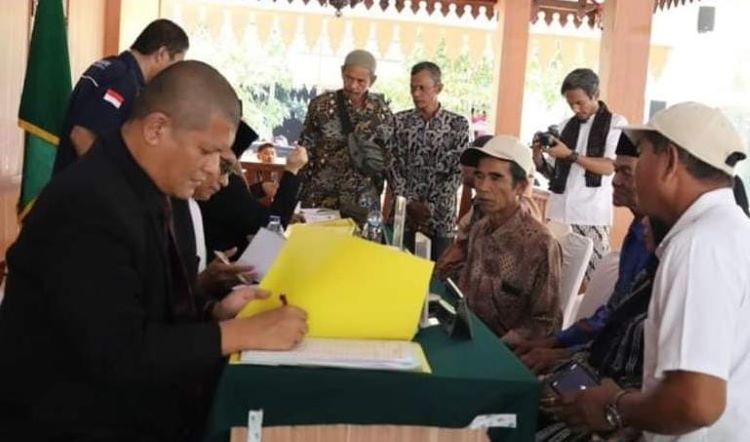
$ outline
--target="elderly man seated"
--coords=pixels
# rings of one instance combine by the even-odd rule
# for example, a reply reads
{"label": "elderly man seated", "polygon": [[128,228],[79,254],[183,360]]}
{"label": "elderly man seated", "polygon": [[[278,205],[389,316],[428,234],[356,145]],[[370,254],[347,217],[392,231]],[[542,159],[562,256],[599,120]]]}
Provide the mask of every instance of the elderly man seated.
{"label": "elderly man seated", "polygon": [[581,319],[571,326],[550,337],[539,340],[527,341],[517,343],[514,349],[524,363],[536,373],[543,373],[574,353],[581,347],[591,343],[605,326],[614,309],[631,291],[638,275],[647,267],[651,253],[646,248],[644,218],[638,206],[634,177],[638,160],[638,152],[636,147],[623,133],[618,143],[614,165],[615,175],[612,181],[613,189],[613,204],[617,207],[627,207],[633,214],[634,218],[625,237],[621,248],[617,280],[607,302],[598,308],[594,314],[589,317]]}
{"label": "elderly man seated", "polygon": [[735,203],[732,188],[736,164],[747,156],[748,150],[739,132],[721,111],[699,103],[689,102],[674,105],[654,115],[648,124],[625,127],[624,132],[638,146],[640,154],[635,179],[639,206],[644,214],[665,224],[670,230],[656,250],[659,261],[643,333],[643,388],[631,389],[605,378],[600,385],[560,396],[551,409],[558,418],[575,427],[595,432],[607,432],[627,427],[643,431],[645,441],[746,441],[750,422],[750,399],[747,394],[750,383],[750,330],[746,322],[750,314],[750,281],[747,270],[750,266],[750,220]]}
{"label": "elderly man seated", "polygon": [[[589,372],[594,373],[600,378],[611,378],[619,385],[627,388],[640,389],[642,384],[643,360],[644,356],[643,341],[643,331],[659,260],[653,253],[668,231],[668,227],[663,223],[655,219],[639,217],[643,230],[641,234],[644,249],[648,253],[646,262],[630,284],[626,284],[625,293],[614,293],[606,308],[606,320],[598,327],[589,345],[566,349],[569,357],[562,357],[563,353],[555,360],[558,364],[552,373],[543,376],[542,409],[543,413],[539,415],[538,428],[535,438],[536,442],[567,442],[589,440],[597,440],[592,432],[561,421],[557,415],[547,413],[546,404],[555,403],[559,394],[566,394],[578,388],[577,384],[570,385],[561,380],[570,369],[572,363],[587,367]],[[626,442],[640,440],[641,432],[631,428],[623,428],[615,432],[607,434],[607,441]],[[552,387],[557,382],[558,387]]]}
{"label": "elderly man seated", "polygon": [[532,338],[547,336],[560,328],[561,318],[558,299],[558,287],[562,260],[560,246],[543,224],[521,208],[520,200],[529,183],[528,177],[533,165],[530,149],[513,136],[498,135],[494,137],[481,147],[471,147],[462,154],[461,163],[475,168],[474,183],[477,194],[475,201],[482,213],[482,218],[473,220],[468,229],[468,240],[455,243],[438,261],[437,272],[441,278],[454,278],[466,296],[470,307],[496,334],[506,340],[516,337]]}

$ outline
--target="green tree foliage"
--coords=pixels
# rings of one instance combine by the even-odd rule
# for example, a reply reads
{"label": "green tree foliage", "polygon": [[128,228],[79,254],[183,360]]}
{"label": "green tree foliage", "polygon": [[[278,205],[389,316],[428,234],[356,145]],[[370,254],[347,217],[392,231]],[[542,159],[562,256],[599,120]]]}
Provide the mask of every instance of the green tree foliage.
{"label": "green tree foliage", "polygon": [[485,58],[475,59],[465,50],[454,58],[450,58],[446,51],[446,41],[444,36],[439,42],[434,53],[431,57],[427,55],[422,40],[422,35],[418,34],[413,52],[403,61],[403,74],[397,78],[379,79],[378,90],[386,95],[391,102],[392,109],[397,110],[407,109],[413,106],[410,95],[409,86],[409,74],[412,66],[421,61],[432,61],[441,67],[444,89],[440,97],[441,104],[447,109],[469,117],[472,109],[489,111],[492,100],[492,79],[493,60]]}
{"label": "green tree foliage", "polygon": [[561,44],[558,40],[553,56],[548,65],[544,66],[542,65],[538,48],[532,50],[527,62],[526,75],[526,93],[534,99],[541,99],[545,109],[549,110],[559,103],[561,99],[560,94],[560,88],[562,80],[566,74],[563,70]]}
{"label": "green tree foliage", "polygon": [[[212,37],[205,25],[199,25],[191,37],[191,56],[205,61],[217,67],[235,87],[243,103],[244,119],[262,136],[267,137],[291,115],[303,121],[308,104],[294,99],[289,95],[293,88],[302,86],[293,84],[285,48],[279,32],[274,28],[265,46],[261,46],[252,22],[240,40],[225,31],[216,38]],[[475,59],[465,50],[452,59],[447,55],[445,38],[441,38],[434,53],[430,56],[425,49],[421,32],[417,37],[414,49],[402,62],[402,73],[396,77],[378,79],[374,89],[385,95],[394,111],[412,108],[409,86],[410,69],[417,62],[429,60],[439,65],[443,73],[444,90],[439,99],[445,108],[469,117],[472,109],[488,111],[491,105],[493,59]]]}
{"label": "green tree foliage", "polygon": [[238,44],[233,36],[221,35],[217,41],[213,40],[205,27],[201,26],[192,38],[195,49],[191,49],[195,57],[203,60],[217,67],[229,80],[234,86],[243,104],[243,118],[263,137],[270,137],[273,129],[278,126],[294,112],[298,115],[304,115],[306,104],[291,99],[292,81],[288,68],[285,49],[279,32],[274,28],[265,47],[261,46],[252,24]]}

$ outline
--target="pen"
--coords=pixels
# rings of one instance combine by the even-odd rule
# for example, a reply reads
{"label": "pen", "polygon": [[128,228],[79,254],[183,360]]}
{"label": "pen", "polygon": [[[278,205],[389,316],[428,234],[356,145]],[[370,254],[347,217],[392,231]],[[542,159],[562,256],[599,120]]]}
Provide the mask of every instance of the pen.
{"label": "pen", "polygon": [[[214,255],[223,263],[227,265],[232,265],[232,264],[224,253],[220,251],[214,251]],[[247,280],[244,276],[240,274],[236,274],[237,278],[244,284],[250,284],[251,282]]]}
{"label": "pen", "polygon": [[283,293],[279,295],[279,297],[281,301],[283,306],[287,306],[288,304],[288,302],[285,293],[284,295]]}

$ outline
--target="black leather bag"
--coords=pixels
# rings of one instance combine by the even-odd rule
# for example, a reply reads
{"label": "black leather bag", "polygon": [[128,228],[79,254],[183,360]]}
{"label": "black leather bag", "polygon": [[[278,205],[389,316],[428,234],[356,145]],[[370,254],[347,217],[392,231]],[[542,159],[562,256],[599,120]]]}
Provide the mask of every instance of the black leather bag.
{"label": "black leather bag", "polygon": [[368,177],[375,179],[379,179],[383,176],[385,169],[385,155],[384,148],[373,139],[369,139],[355,132],[352,123],[346,110],[345,102],[345,98],[342,91],[336,92],[337,109],[344,134],[347,138],[347,145],[352,166],[359,172]]}

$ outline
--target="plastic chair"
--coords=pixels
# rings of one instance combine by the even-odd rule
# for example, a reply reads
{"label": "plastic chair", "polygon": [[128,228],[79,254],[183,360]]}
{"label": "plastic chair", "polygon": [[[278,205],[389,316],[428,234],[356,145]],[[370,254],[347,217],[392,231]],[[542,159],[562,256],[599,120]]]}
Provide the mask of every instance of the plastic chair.
{"label": "plastic chair", "polygon": [[561,246],[563,258],[560,281],[559,296],[560,304],[563,314],[563,329],[570,325],[575,317],[578,304],[577,295],[584,277],[586,269],[593,252],[593,242],[590,238],[571,232],[558,239]]}
{"label": "plastic chair", "polygon": [[620,255],[619,251],[614,251],[604,256],[599,263],[592,275],[588,285],[586,293],[582,296],[578,296],[578,307],[573,323],[583,318],[591,317],[597,309],[608,301],[612,294],[619,275],[619,261]]}

